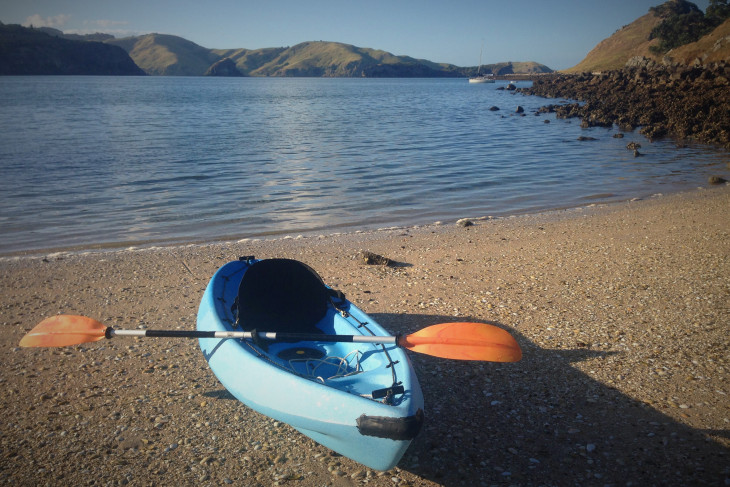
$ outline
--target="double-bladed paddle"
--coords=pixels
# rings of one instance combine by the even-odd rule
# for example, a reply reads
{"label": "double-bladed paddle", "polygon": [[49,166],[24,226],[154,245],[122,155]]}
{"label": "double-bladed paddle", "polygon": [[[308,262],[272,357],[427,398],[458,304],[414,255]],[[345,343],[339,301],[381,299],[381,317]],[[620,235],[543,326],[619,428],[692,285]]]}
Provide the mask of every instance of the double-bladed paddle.
{"label": "double-bladed paddle", "polygon": [[[367,343],[393,344],[418,353],[449,359],[502,362],[515,362],[521,359],[522,353],[518,343],[508,332],[495,326],[481,323],[456,322],[438,324],[424,328],[412,334],[400,336],[378,336],[314,334],[267,332],[256,332],[259,339],[289,341],[349,342]],[[115,329],[89,317],[70,315],[57,315],[44,320],[24,336],[20,343],[21,347],[58,347],[74,345],[119,336],[150,337],[227,338],[251,339],[254,332],[235,331],[167,330],[131,330]]]}

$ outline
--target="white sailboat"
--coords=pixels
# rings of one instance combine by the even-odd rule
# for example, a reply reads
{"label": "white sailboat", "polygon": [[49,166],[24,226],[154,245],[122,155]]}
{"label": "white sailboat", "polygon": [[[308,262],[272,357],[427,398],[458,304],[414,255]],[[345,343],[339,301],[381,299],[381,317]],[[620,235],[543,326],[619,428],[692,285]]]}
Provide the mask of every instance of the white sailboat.
{"label": "white sailboat", "polygon": [[482,57],[483,47],[480,51],[480,60],[477,75],[468,79],[469,83],[493,83],[495,82],[493,74],[489,73],[490,74],[481,74]]}

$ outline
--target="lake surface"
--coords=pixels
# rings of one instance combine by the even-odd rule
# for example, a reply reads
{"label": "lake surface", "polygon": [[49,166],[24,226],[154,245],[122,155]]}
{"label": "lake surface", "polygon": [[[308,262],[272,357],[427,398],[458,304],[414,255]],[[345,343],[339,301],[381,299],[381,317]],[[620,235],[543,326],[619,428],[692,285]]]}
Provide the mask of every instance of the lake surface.
{"label": "lake surface", "polygon": [[[499,216],[641,197],[705,186],[709,175],[728,176],[728,152],[699,144],[679,149],[670,140],[651,143],[637,132],[613,139],[617,129],[580,129],[580,120],[556,120],[553,114],[534,115],[541,105],[558,102],[496,89],[506,83],[471,85],[464,79],[391,79],[104,77],[0,77],[0,255],[63,249],[199,242],[432,223],[466,217]],[[636,158],[625,144],[637,140],[644,156]],[[526,117],[514,113],[518,106],[524,107]],[[579,136],[595,137],[595,141],[578,141]]]}

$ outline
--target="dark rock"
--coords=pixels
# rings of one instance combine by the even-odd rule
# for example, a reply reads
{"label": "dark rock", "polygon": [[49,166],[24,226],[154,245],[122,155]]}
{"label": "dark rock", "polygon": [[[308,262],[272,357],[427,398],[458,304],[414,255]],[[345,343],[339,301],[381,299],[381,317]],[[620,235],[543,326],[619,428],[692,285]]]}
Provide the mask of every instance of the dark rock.
{"label": "dark rock", "polygon": [[499,107],[493,106],[492,106],[488,109],[491,111],[498,111],[500,110]]}
{"label": "dark rock", "polygon": [[622,133],[617,133],[613,135],[613,138],[623,138],[624,136],[624,134]]}
{"label": "dark rock", "polygon": [[641,157],[645,154],[640,153],[636,148],[633,153],[634,157]]}
{"label": "dark rock", "polygon": [[656,125],[649,125],[642,128],[640,132],[649,139],[652,140],[658,139],[664,137],[668,132],[668,128],[663,124],[658,124]]}
{"label": "dark rock", "polygon": [[631,141],[633,142],[629,142],[626,147],[629,150],[635,150],[639,148],[641,148],[641,144]]}
{"label": "dark rock", "polygon": [[580,141],[593,141],[597,140],[596,138],[587,136],[579,136],[577,140]]}
{"label": "dark rock", "polygon": [[360,256],[363,261],[366,265],[381,265],[388,266],[392,265],[392,261],[388,258],[372,252],[368,251],[361,251]]}
{"label": "dark rock", "polygon": [[641,133],[651,140],[666,137],[720,145],[730,149],[730,91],[727,86],[730,75],[730,63],[721,62],[710,65],[683,66],[666,59],[660,63],[646,58],[636,58],[631,60],[626,68],[594,75],[586,73],[575,75],[544,75],[534,79],[531,87],[517,89],[521,93],[553,98],[562,98],[580,101],[583,105],[575,104],[550,105],[539,110],[543,113],[555,112],[558,119],[581,118],[583,127],[603,126],[608,127],[617,124],[620,130],[625,131],[641,128]]}
{"label": "dark rock", "polygon": [[728,181],[725,179],[719,176],[712,176],[708,178],[708,183],[714,185],[727,183]]}
{"label": "dark rock", "polygon": [[524,108],[521,106],[517,106],[516,113],[524,113]]}

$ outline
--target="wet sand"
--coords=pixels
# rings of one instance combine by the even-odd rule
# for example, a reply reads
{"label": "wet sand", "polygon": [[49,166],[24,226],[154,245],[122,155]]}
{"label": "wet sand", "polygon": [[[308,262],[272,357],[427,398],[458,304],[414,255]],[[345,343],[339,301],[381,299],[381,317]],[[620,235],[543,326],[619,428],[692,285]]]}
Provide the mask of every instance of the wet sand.
{"label": "wet sand", "polygon": [[[440,225],[345,234],[113,252],[65,254],[1,260],[2,364],[0,371],[4,420],[0,428],[0,482],[18,485],[424,485],[727,485],[730,480],[730,387],[728,383],[730,311],[730,185],[638,201],[499,219],[473,219],[474,226]],[[61,349],[22,349],[17,346],[22,335],[44,318],[57,313],[84,314],[119,328],[194,329],[198,303],[209,278],[220,265],[241,255],[301,259],[393,333],[406,333],[444,321],[477,321],[495,324],[511,331],[523,347],[524,359],[516,364],[459,362],[412,354],[426,400],[426,425],[396,468],[386,473],[371,471],[314,443],[288,426],[259,415],[232,398],[213,376],[193,339],[116,339]],[[394,266],[365,265],[358,255],[365,249],[396,261]]]}

